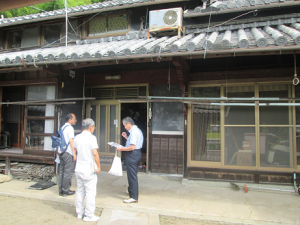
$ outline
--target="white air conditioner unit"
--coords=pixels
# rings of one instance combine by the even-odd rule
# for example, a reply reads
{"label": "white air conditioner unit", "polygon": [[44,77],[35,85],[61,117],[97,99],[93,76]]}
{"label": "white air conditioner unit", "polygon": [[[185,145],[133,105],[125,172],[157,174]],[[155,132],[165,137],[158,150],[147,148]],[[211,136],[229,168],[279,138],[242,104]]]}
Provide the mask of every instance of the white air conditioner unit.
{"label": "white air conditioner unit", "polygon": [[149,29],[150,31],[163,29],[166,28],[175,28],[182,27],[182,16],[183,12],[182,8],[178,7],[180,8],[172,8],[160,10],[153,10],[149,12]]}

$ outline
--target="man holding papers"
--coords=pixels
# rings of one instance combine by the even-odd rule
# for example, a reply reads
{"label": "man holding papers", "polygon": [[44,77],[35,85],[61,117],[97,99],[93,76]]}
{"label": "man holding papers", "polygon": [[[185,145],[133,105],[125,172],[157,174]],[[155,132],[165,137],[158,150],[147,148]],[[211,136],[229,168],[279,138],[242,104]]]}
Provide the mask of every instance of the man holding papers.
{"label": "man holding papers", "polygon": [[127,132],[123,132],[122,135],[127,141],[125,147],[117,147],[118,152],[119,151],[125,151],[125,164],[127,172],[128,185],[129,199],[124,200],[123,202],[126,203],[136,203],[138,200],[138,179],[137,175],[138,171],[138,166],[141,160],[141,149],[143,145],[143,135],[141,131],[134,123],[134,122],[131,117],[127,117],[122,120],[122,122],[126,130],[130,132],[129,138],[126,133]]}

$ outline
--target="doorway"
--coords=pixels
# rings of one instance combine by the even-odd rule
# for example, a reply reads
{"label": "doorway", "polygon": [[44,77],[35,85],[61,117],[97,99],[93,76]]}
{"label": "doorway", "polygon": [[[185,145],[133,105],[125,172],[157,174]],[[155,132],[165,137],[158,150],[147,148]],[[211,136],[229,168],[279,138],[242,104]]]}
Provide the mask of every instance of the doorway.
{"label": "doorway", "polygon": [[[147,170],[147,103],[121,103],[121,121],[120,137],[122,137],[122,132],[126,132],[129,136],[129,132],[125,130],[125,129],[122,123],[122,119],[123,119],[128,116],[132,118],[135,124],[142,131],[144,138],[143,146],[141,150],[142,152],[142,158],[139,166],[138,169],[139,172],[146,172]],[[121,139],[121,143],[124,147],[127,141],[123,138]],[[121,159],[123,163],[125,160],[125,152],[122,152],[122,155]],[[127,170],[124,168],[123,166],[123,170]]]}
{"label": "doorway", "polygon": [[[24,116],[24,106],[15,104],[9,104],[5,105],[2,105],[2,109],[1,112],[2,116],[1,127],[1,138],[0,149],[13,147],[16,148],[22,148],[23,144],[22,132],[24,125],[23,126]],[[16,102],[25,100],[25,86],[17,86],[13,87],[2,87],[2,102]]]}

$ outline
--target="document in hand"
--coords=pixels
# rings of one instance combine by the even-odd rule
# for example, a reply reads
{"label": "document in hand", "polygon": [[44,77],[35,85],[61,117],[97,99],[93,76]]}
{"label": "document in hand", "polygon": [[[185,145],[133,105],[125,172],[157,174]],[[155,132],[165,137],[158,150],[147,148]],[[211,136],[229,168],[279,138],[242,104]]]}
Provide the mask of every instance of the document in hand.
{"label": "document in hand", "polygon": [[123,147],[121,148],[125,147],[117,143],[113,142],[108,142],[109,145],[116,148],[119,147]]}

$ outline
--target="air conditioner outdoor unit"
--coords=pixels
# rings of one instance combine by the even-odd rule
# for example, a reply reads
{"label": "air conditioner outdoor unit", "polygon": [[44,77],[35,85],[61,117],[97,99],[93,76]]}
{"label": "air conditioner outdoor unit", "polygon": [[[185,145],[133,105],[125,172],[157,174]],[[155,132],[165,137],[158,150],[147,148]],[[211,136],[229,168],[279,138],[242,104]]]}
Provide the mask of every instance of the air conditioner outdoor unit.
{"label": "air conditioner outdoor unit", "polygon": [[172,29],[182,27],[182,16],[183,12],[182,8],[178,7],[180,8],[172,8],[160,10],[153,10],[149,12],[149,28],[150,32],[155,30],[159,30],[167,28]]}

